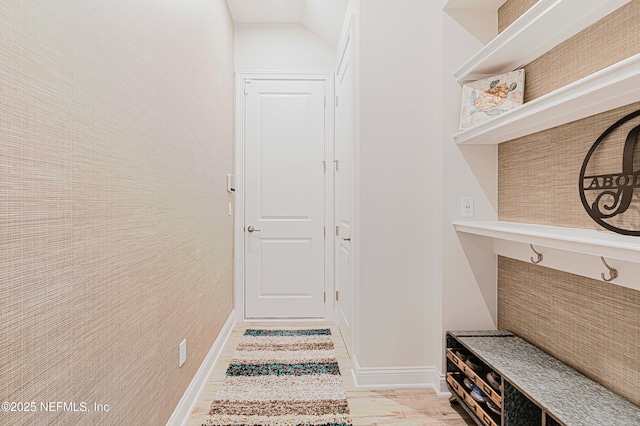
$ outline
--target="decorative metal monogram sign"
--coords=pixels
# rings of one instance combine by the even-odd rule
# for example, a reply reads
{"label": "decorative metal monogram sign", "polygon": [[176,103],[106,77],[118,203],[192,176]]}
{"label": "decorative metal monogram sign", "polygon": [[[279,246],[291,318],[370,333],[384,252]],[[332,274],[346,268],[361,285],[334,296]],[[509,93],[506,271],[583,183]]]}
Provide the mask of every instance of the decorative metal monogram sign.
{"label": "decorative metal monogram sign", "polygon": [[[640,199],[638,195],[640,191],[640,146],[639,142],[640,128],[640,110],[621,119],[610,127],[598,138],[589,151],[583,163],[580,175],[580,194],[583,206],[587,212],[598,224],[614,232],[627,235],[640,236]],[[616,167],[616,163],[621,165],[621,169]]]}

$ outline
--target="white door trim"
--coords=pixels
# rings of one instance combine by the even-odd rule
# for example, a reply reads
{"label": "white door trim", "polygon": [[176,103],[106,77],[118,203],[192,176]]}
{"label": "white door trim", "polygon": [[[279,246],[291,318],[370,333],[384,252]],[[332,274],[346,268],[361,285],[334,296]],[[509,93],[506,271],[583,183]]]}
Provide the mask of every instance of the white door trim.
{"label": "white door trim", "polygon": [[[358,116],[356,112],[358,99],[357,98],[357,90],[358,48],[355,27],[355,16],[351,14],[346,29],[339,43],[339,57],[336,73],[340,70],[346,55],[349,48],[351,49],[351,81],[351,122],[353,137],[350,141],[352,145],[350,149],[353,154],[351,161],[350,168],[352,176],[351,185],[352,193],[350,210],[351,214],[349,221],[351,225],[351,241],[350,255],[353,263],[349,271],[349,277],[350,293],[351,297],[349,310],[350,314],[349,322],[350,326],[350,336],[348,336],[349,346],[348,351],[350,356],[354,357],[357,344],[359,324],[357,322],[357,301],[359,297],[357,290],[356,281],[357,255],[359,248],[359,238],[356,220],[356,209],[357,185],[356,187],[357,172],[356,165],[357,161],[356,140],[358,137]],[[337,244],[333,241],[334,248]],[[336,238],[335,233],[333,238]]]}
{"label": "white door trim", "polygon": [[299,80],[324,80],[326,101],[325,116],[326,123],[324,160],[327,165],[325,176],[325,226],[326,230],[325,247],[325,281],[326,301],[324,311],[324,321],[334,321],[334,274],[333,243],[334,175],[330,165],[334,155],[333,151],[334,127],[334,75],[325,72],[311,73],[286,73],[263,71],[265,72],[236,72],[236,124],[235,173],[236,179],[234,225],[234,304],[238,322],[246,320],[245,303],[245,291],[244,282],[245,278],[244,215],[244,184],[245,140],[244,121],[245,101],[244,90],[246,81],[259,79],[282,80],[292,79]]}

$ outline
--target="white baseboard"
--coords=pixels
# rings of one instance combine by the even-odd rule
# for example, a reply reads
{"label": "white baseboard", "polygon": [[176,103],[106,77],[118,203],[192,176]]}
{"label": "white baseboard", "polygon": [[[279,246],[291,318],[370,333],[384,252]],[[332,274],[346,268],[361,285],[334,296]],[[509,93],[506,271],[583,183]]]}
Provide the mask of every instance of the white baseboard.
{"label": "white baseboard", "polygon": [[236,324],[236,312],[232,311],[211,348],[183,396],[176,407],[172,415],[168,421],[166,426],[179,426],[186,425],[191,414],[206,384],[221,353],[223,348]]}
{"label": "white baseboard", "polygon": [[450,397],[452,396],[448,388],[445,374],[440,374],[440,378],[439,387],[436,391],[438,395],[438,396],[445,397]]}
{"label": "white baseboard", "polygon": [[352,372],[356,386],[363,388],[375,388],[379,389],[384,388],[433,388],[440,396],[441,392],[441,375],[436,367],[429,366],[407,367],[394,367],[378,368],[360,367],[356,357],[352,356],[353,367]]}

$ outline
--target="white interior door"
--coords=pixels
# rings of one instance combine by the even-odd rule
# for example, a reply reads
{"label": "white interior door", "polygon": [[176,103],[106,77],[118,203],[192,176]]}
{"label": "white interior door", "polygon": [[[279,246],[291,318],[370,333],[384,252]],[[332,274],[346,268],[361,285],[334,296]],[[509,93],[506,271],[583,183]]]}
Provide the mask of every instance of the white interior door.
{"label": "white interior door", "polygon": [[303,318],[324,317],[324,150],[326,132],[325,105],[325,81],[293,79],[254,79],[245,84],[245,191],[245,317],[250,318]]}
{"label": "white interior door", "polygon": [[347,348],[351,352],[351,332],[353,313],[353,286],[352,277],[353,271],[352,228],[353,206],[353,156],[354,136],[353,97],[352,93],[353,75],[352,46],[349,38],[346,45],[336,76],[336,112],[335,119],[336,123],[335,146],[336,165],[335,174],[335,219],[336,227],[335,250],[335,275],[337,322]]}

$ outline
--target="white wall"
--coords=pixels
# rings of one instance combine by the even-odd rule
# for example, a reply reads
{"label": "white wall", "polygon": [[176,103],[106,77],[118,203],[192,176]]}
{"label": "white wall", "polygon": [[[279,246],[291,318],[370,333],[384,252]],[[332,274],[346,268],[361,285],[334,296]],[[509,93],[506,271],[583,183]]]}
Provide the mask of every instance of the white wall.
{"label": "white wall", "polygon": [[485,0],[481,1],[473,0],[448,0],[445,9],[447,14],[462,25],[473,35],[479,40],[484,43],[488,42],[496,36],[498,31],[498,16],[497,11],[500,6],[506,2],[506,0]]}
{"label": "white wall", "polygon": [[[479,41],[441,11],[446,1],[405,0],[390,2],[383,0],[351,0],[348,11],[359,11],[356,58],[356,116],[355,265],[356,315],[354,327],[356,378],[365,382],[376,372],[407,379],[403,384],[418,384],[402,372],[425,373],[420,379],[423,384],[437,384],[437,378],[429,379],[428,369],[444,372],[444,332],[448,329],[494,328],[496,320],[496,262],[490,241],[480,239],[461,242],[450,223],[460,219],[460,197],[469,195],[475,199],[476,219],[495,219],[497,154],[496,147],[457,147],[450,136],[458,130],[461,88],[452,77],[452,72],[481,47]],[[469,253],[478,262],[471,265],[467,259]]]}
{"label": "white wall", "polygon": [[299,24],[235,24],[235,71],[266,71],[299,72],[335,72],[335,49],[305,27]]}
{"label": "white wall", "polygon": [[[472,220],[495,220],[497,208],[497,145],[457,146],[451,136],[459,130],[459,117],[461,97],[461,87],[452,76],[453,72],[482,47],[481,43],[447,14],[443,13],[443,124],[443,210],[442,311],[442,330],[489,329],[495,329],[497,322],[497,285],[496,257],[493,251],[493,241],[482,237],[457,234],[451,225],[452,221],[461,220],[461,197],[474,197],[475,216]],[[443,356],[440,367],[444,369],[445,361]],[[443,353],[444,349],[440,346],[439,351]]]}
{"label": "white wall", "polygon": [[325,0],[305,0],[305,4],[302,23],[305,26],[324,40],[333,47],[337,46],[342,26],[348,3],[348,0],[332,0],[328,2]]}
{"label": "white wall", "polygon": [[360,132],[356,150],[358,163],[356,219],[358,227],[356,275],[359,298],[357,305],[355,353],[359,366],[365,369],[403,368],[408,369],[436,365],[439,361],[430,349],[440,338],[433,326],[437,304],[434,253],[438,248],[434,242],[434,230],[439,230],[441,224],[436,221],[441,204],[437,198],[438,165],[435,155],[440,140],[441,104],[441,53],[440,10],[437,4],[420,0],[367,0],[360,2],[360,39],[359,106]]}

